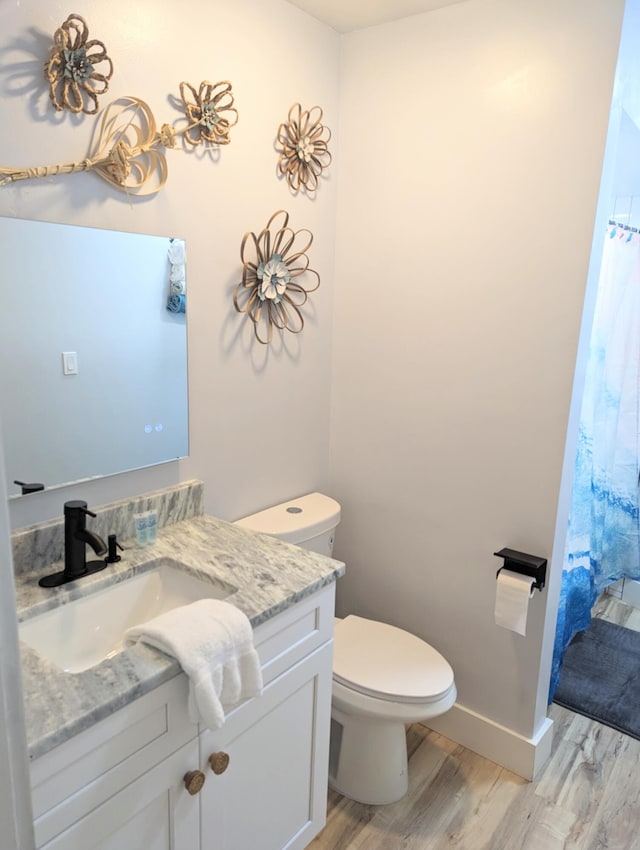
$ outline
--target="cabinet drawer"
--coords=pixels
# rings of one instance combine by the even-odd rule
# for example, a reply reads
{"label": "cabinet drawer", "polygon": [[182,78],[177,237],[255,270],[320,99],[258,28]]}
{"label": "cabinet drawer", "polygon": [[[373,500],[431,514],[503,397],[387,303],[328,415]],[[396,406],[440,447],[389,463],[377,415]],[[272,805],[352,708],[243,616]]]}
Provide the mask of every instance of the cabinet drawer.
{"label": "cabinet drawer", "polygon": [[31,782],[36,844],[40,846],[62,831],[195,736],[198,730],[188,719],[187,706],[188,685],[185,674],[181,674],[33,762],[31,766]]}
{"label": "cabinet drawer", "polygon": [[254,630],[254,643],[260,658],[265,686],[304,657],[332,638],[333,634],[335,602],[335,582],[331,584],[274,617]]}

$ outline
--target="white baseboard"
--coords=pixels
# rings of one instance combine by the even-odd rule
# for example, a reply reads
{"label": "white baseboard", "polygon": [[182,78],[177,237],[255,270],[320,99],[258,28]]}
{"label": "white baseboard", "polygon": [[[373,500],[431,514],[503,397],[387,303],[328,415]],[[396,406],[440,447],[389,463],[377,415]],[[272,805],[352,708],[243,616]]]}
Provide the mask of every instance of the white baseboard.
{"label": "white baseboard", "polygon": [[640,608],[640,581],[624,579],[621,597],[622,601],[633,606],[633,607]]}
{"label": "white baseboard", "polygon": [[438,733],[452,740],[530,781],[536,777],[548,759],[551,753],[553,721],[548,717],[533,738],[527,738],[480,715],[456,703],[450,711],[423,724]]}

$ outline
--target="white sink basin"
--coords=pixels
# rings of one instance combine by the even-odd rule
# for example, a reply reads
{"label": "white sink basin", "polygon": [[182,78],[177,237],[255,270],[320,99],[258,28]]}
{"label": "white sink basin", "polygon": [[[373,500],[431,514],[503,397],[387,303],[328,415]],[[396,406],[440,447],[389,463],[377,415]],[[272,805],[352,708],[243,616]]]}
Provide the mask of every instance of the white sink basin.
{"label": "white sink basin", "polygon": [[169,610],[205,598],[222,599],[232,594],[237,588],[221,582],[212,583],[198,578],[176,567],[164,564],[98,591],[88,596],[70,602],[19,624],[20,639],[65,672],[76,673],[86,670],[115,655],[123,650],[126,630]]}

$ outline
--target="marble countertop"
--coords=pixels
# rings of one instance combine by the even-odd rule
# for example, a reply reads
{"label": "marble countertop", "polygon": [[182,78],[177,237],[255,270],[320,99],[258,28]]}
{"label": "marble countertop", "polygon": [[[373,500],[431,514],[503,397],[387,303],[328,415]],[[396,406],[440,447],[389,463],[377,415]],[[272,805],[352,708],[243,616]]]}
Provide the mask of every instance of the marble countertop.
{"label": "marble countertop", "polygon": [[[135,541],[123,541],[122,560],[100,572],[59,588],[47,589],[39,587],[38,580],[44,573],[61,571],[63,564],[54,564],[45,572],[23,572],[16,577],[16,596],[18,620],[23,621],[163,563],[175,563],[202,578],[210,577],[239,588],[225,600],[233,603],[248,616],[254,628],[342,575],[345,567],[340,562],[208,516],[198,516],[160,529],[157,542],[144,548],[136,546]],[[94,667],[79,673],[66,673],[21,642],[25,717],[30,758],[35,759],[178,674],[181,668],[176,660],[139,642]]]}

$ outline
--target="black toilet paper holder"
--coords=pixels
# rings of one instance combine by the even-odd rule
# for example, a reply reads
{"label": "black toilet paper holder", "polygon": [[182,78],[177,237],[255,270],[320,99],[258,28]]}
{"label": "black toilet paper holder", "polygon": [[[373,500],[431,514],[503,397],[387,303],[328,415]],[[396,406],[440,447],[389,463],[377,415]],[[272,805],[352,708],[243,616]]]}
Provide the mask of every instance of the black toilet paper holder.
{"label": "black toilet paper holder", "polygon": [[494,553],[494,555],[504,559],[504,565],[497,571],[496,578],[498,577],[501,570],[506,569],[516,573],[530,577],[535,579],[533,586],[542,591],[545,585],[547,564],[547,559],[521,552],[508,548],[504,548],[499,551]]}

